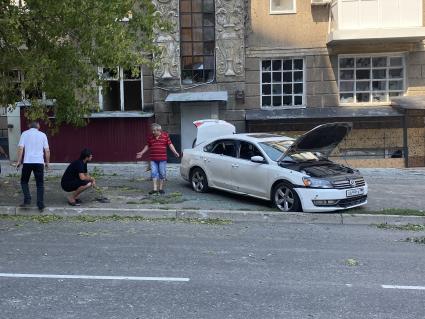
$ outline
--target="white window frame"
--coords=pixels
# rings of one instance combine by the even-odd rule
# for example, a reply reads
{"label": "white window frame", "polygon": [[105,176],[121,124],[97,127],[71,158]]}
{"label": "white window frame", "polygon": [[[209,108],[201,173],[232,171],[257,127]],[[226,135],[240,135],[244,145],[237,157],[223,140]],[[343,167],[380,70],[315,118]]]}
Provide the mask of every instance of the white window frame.
{"label": "white window frame", "polygon": [[[407,58],[405,52],[389,53],[382,52],[384,53],[346,54],[338,55],[338,87],[339,105],[343,106],[374,105],[389,105],[391,101],[390,93],[400,92],[403,91],[402,95],[406,95],[407,85],[407,75],[406,62]],[[372,62],[370,67],[371,73],[369,80],[370,84],[370,88],[369,91],[365,91],[357,92],[357,83],[359,82],[356,78],[356,70],[361,69],[367,69],[365,68],[357,68],[356,64],[354,59],[354,66],[349,68],[340,68],[340,60],[344,58],[368,58],[368,57],[372,58],[377,57],[386,57],[387,59],[394,58],[402,58],[402,65],[398,67],[397,66],[391,67],[388,63],[386,67],[373,67]],[[377,81],[386,81],[386,88],[385,92],[386,96],[386,101],[378,102],[372,102],[373,94],[373,88],[372,84],[373,78],[373,70],[386,70],[386,75],[385,79],[374,79]],[[402,90],[389,90],[389,80],[398,81],[403,80],[403,86]],[[341,80],[341,70],[354,70],[354,76],[353,80]],[[389,78],[389,69],[403,68],[403,75],[399,78]],[[354,87],[353,91],[347,91],[341,92],[341,83],[354,81]],[[356,94],[362,92],[370,94],[369,102],[357,102],[357,98]],[[341,94],[345,93],[353,93],[354,102],[341,102]],[[382,90],[377,92],[383,92]]]}
{"label": "white window frame", "polygon": [[[306,60],[304,56],[287,56],[285,57],[280,57],[266,58],[260,59],[259,64],[260,88],[259,94],[260,96],[260,107],[263,109],[287,109],[306,108]],[[280,61],[289,60],[303,60],[303,66],[302,70],[296,70],[293,68],[290,70],[292,74],[296,71],[301,71],[303,76],[302,82],[298,81],[294,82],[293,78],[291,82],[287,82],[293,85],[298,83],[302,83],[303,87],[302,94],[294,94],[294,89],[292,86],[292,100],[294,103],[294,96],[302,96],[302,104],[298,105],[293,104],[289,105],[273,106],[273,73],[272,66],[273,60],[282,60]],[[263,83],[262,74],[263,76],[262,63],[264,61],[268,61],[269,59],[271,62],[271,71],[270,69],[271,77],[271,83]],[[271,106],[263,106],[263,89],[263,84],[271,84],[271,92],[270,96],[271,100]],[[283,97],[283,78],[281,79],[282,89],[280,96]],[[265,97],[270,95],[264,95]],[[283,73],[283,67],[282,70]]]}
{"label": "white window frame", "polygon": [[295,14],[296,12],[296,0],[292,0],[293,4],[293,9],[291,10],[283,10],[277,11],[279,10],[273,10],[272,7],[272,1],[274,0],[269,0],[269,14],[271,15],[288,14]]}
{"label": "white window frame", "polygon": [[[118,70],[117,74],[118,76],[114,78],[105,78],[101,80],[108,81],[119,81],[120,97],[120,111],[122,112],[126,111],[124,101],[125,101],[124,82],[127,81],[124,77],[124,69],[121,67],[116,67]],[[143,68],[144,67],[140,66],[140,76],[141,94],[140,98],[141,104],[140,112],[144,110],[144,89],[143,72]],[[98,86],[98,96],[99,110],[104,112],[103,105],[103,90],[102,86]],[[103,67],[98,67],[98,72],[100,78],[103,74]],[[133,111],[135,110],[130,110]]]}

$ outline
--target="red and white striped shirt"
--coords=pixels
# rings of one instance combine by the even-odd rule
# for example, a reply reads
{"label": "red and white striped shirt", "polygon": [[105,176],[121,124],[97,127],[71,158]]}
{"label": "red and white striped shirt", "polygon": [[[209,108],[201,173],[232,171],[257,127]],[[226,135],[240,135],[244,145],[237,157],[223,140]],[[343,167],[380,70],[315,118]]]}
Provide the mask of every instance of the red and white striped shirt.
{"label": "red and white striped shirt", "polygon": [[166,161],[167,159],[167,147],[172,143],[167,132],[162,132],[160,136],[158,138],[153,135],[153,134],[148,138],[148,142],[147,143],[149,147],[150,153],[150,160],[153,161]]}

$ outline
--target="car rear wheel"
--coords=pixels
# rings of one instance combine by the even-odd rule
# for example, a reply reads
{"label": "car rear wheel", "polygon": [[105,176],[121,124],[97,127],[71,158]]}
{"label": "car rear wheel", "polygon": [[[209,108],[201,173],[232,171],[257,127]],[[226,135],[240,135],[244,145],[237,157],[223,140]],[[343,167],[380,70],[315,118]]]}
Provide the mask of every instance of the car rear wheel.
{"label": "car rear wheel", "polygon": [[291,186],[286,183],[282,182],[275,186],[273,190],[272,196],[272,200],[275,207],[277,207],[280,211],[285,212],[293,212],[300,211],[301,207],[299,198],[292,186]]}
{"label": "car rear wheel", "polygon": [[192,173],[190,179],[191,184],[194,191],[197,192],[202,193],[208,191],[208,183],[207,178],[205,173],[202,169],[198,168],[195,168]]}

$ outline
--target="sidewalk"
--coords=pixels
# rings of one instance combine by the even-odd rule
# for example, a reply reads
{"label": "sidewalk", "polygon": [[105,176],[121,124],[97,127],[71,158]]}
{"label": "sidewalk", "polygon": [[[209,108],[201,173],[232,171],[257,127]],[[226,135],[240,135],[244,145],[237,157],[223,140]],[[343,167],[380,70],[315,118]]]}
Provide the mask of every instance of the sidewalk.
{"label": "sidewalk", "polygon": [[[89,163],[89,172],[97,176],[97,184],[102,190],[103,195],[109,198],[111,202],[107,204],[99,203],[94,199],[99,196],[93,189],[82,195],[83,204],[79,207],[67,206],[66,195],[60,188],[60,178],[67,164],[52,164],[50,171],[46,173],[45,192],[45,201],[47,208],[43,214],[52,214],[73,215],[78,214],[101,215],[141,215],[149,217],[170,217],[219,218],[237,220],[267,220],[276,219],[296,222],[302,219],[312,222],[322,222],[343,223],[348,220],[351,215],[350,211],[327,214],[283,214],[272,208],[268,202],[248,197],[235,195],[215,190],[205,194],[199,194],[192,191],[189,184],[179,176],[179,164],[168,164],[168,179],[165,196],[149,196],[148,191],[152,189],[145,163],[133,164],[101,164]],[[363,210],[371,212],[395,208],[421,210],[425,209],[425,168],[417,169],[361,169],[369,185],[369,201]],[[0,214],[18,214],[39,213],[34,209],[27,209],[23,210],[15,207],[22,201],[22,197],[19,180],[21,174],[7,162],[2,161],[2,174],[0,178]],[[33,196],[35,196],[35,183],[33,178],[30,183]],[[379,216],[379,220],[384,222],[384,217],[388,219],[388,216]],[[421,223],[425,223],[425,218],[421,218]],[[410,220],[415,217],[406,216]],[[400,222],[400,218],[395,220]]]}

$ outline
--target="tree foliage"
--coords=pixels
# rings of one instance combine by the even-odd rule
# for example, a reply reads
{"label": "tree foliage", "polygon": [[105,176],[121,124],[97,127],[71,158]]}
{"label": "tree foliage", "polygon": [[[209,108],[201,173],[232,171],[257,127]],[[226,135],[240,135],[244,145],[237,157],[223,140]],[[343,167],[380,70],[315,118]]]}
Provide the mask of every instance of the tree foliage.
{"label": "tree foliage", "polygon": [[[13,105],[22,99],[18,90],[22,89],[26,92],[43,92],[51,102],[50,112],[55,112],[55,126],[66,123],[76,126],[85,125],[84,117],[97,107],[97,95],[100,82],[97,66],[134,68],[139,65],[151,63],[150,55],[157,53],[154,43],[155,31],[168,27],[155,12],[155,7],[150,0],[0,0],[0,105]],[[37,97],[26,94],[32,105],[28,110],[28,118],[47,118],[48,109]],[[20,85],[16,84],[20,73]]]}

